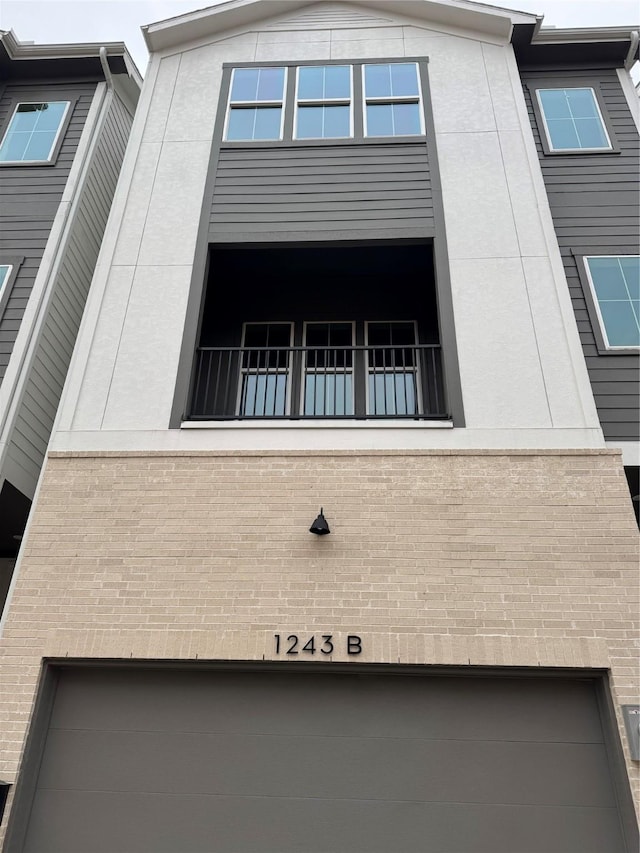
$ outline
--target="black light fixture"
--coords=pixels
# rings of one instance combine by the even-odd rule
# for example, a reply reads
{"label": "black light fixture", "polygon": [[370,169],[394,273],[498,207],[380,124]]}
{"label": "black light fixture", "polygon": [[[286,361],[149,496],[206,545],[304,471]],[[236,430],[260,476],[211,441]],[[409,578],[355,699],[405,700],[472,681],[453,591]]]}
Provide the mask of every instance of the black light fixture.
{"label": "black light fixture", "polygon": [[325,535],[330,533],[330,529],[328,524],[324,516],[323,512],[323,508],[321,506],[320,514],[316,518],[308,531],[317,535]]}

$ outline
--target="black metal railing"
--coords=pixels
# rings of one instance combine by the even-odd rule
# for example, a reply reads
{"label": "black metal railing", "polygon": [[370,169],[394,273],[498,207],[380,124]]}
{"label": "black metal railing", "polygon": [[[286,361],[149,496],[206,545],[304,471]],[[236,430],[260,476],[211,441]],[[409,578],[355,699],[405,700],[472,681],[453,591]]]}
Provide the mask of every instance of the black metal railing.
{"label": "black metal railing", "polygon": [[377,419],[446,419],[440,345],[355,346],[349,347],[203,347],[198,349],[191,409],[187,418],[194,420],[287,419]]}

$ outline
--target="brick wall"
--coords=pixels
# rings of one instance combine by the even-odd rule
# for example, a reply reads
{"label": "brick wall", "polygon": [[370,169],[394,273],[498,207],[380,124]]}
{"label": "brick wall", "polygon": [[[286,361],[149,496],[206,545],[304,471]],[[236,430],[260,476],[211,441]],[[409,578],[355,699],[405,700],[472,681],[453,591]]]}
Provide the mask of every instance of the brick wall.
{"label": "brick wall", "polygon": [[[637,701],[638,538],[620,457],[612,451],[546,451],[388,452],[298,453],[51,454],[21,559],[18,582],[0,648],[0,778],[15,779],[43,657],[275,659],[274,633],[331,633],[337,638],[335,660],[345,659],[343,636],[353,632],[363,637],[363,653],[357,661],[483,665],[611,667],[615,705]],[[307,530],[322,504],[331,527],[331,536],[313,537]],[[637,782],[638,764],[629,762],[630,775]]]}

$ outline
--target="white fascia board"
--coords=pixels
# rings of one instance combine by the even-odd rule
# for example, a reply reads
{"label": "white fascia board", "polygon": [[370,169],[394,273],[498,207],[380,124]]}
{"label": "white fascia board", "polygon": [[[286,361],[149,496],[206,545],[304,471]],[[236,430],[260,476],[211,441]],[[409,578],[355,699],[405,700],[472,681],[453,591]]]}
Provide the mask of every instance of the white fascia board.
{"label": "white fascia board", "polygon": [[[318,4],[318,0],[231,0],[229,2],[144,26],[142,30],[149,52],[155,52],[170,49],[233,29],[250,29],[261,20],[291,13]],[[508,38],[514,24],[528,23],[535,24],[540,19],[536,16],[464,0],[347,0],[346,6],[360,6],[395,17],[403,16],[436,24],[446,25],[504,38]]]}
{"label": "white fascia board", "polygon": [[549,28],[541,27],[532,39],[532,44],[544,44],[561,43],[565,44],[580,43],[630,42],[632,31],[639,29],[637,24],[627,26],[584,28]]}

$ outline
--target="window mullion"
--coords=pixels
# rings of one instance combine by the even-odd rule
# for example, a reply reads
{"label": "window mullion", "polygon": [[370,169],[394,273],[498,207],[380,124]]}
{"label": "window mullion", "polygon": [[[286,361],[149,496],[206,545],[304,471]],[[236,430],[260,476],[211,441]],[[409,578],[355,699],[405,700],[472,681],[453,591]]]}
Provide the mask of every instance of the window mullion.
{"label": "window mullion", "polygon": [[353,121],[354,137],[360,139],[364,137],[364,115],[363,92],[363,64],[354,64],[352,73]]}
{"label": "window mullion", "polygon": [[283,140],[289,141],[293,139],[294,121],[294,117],[296,106],[295,100],[296,94],[296,81],[297,73],[294,68],[288,67],[286,73],[286,84],[283,107],[284,115]]}

